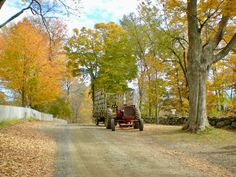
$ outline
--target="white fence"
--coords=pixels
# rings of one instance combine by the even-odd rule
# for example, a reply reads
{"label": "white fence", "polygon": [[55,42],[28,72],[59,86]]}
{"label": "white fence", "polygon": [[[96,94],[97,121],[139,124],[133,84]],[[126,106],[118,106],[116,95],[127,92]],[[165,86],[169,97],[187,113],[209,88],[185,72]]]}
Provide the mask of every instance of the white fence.
{"label": "white fence", "polygon": [[48,114],[37,111],[33,109],[24,107],[8,106],[0,105],[0,122],[12,119],[26,119],[31,118],[39,120],[50,121],[66,122],[66,121],[58,119],[53,118],[53,116],[52,114]]}

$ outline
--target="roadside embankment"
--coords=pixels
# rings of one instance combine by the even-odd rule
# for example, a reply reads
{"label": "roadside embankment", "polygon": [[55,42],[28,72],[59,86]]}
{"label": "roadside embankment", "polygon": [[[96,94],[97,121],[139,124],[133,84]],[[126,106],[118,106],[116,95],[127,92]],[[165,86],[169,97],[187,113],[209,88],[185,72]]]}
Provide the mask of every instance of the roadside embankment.
{"label": "roadside embankment", "polygon": [[49,177],[53,176],[53,164],[57,146],[54,140],[43,132],[37,130],[38,127],[42,125],[53,124],[49,122],[39,121],[19,121],[16,123],[0,126],[0,177],[33,177]]}

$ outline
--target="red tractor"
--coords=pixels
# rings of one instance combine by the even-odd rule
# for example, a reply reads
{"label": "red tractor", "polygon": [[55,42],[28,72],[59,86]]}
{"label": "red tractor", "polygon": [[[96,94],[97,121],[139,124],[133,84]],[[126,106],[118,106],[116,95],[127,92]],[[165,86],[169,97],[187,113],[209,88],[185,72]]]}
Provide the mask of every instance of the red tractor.
{"label": "red tractor", "polygon": [[144,126],[144,122],[142,118],[141,120],[141,116],[138,108],[134,105],[127,105],[125,104],[122,109],[117,106],[118,105],[113,105],[112,107],[115,113],[115,114],[112,115],[111,122],[111,127],[112,131],[115,131],[115,128],[118,123],[120,127],[133,127],[134,129],[138,129],[141,131],[143,131]]}
{"label": "red tractor", "polygon": [[134,129],[138,129],[143,132],[144,124],[143,119],[141,119],[141,115],[139,110],[134,104],[133,98],[133,94],[132,92],[120,93],[122,94],[114,93],[108,93],[101,91],[95,91],[95,95],[93,105],[93,115],[96,125],[98,126],[100,122],[104,123],[106,128],[108,129],[112,129],[112,131],[115,131],[115,127],[118,123],[120,127],[133,127]]}

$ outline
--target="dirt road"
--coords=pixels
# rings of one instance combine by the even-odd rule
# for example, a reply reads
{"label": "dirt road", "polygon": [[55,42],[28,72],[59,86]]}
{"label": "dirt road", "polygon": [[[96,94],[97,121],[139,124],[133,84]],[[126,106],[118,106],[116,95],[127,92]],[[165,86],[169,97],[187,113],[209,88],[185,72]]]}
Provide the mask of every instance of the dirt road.
{"label": "dirt road", "polygon": [[236,170],[233,165],[236,161],[235,154],[225,164],[220,162],[222,156],[210,157],[207,152],[216,150],[222,147],[210,147],[204,150],[199,142],[191,143],[186,139],[179,139],[183,142],[176,143],[173,138],[180,128],[174,128],[172,132],[167,129],[150,125],[146,125],[146,130],[142,132],[132,129],[118,129],[114,132],[103,127],[71,125],[52,125],[42,127],[41,130],[53,136],[56,140],[59,146],[59,150],[57,156],[55,166],[55,177],[160,177],[172,176],[175,177],[181,176],[186,177],[191,176],[195,177],[214,176],[236,176]]}

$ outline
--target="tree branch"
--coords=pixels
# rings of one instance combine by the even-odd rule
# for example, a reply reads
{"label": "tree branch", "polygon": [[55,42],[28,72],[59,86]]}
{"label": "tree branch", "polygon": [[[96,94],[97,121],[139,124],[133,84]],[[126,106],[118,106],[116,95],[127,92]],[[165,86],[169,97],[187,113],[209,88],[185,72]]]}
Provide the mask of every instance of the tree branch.
{"label": "tree branch", "polygon": [[188,41],[183,37],[178,37],[177,35],[177,37],[170,35],[173,39],[178,41],[184,50],[185,48],[182,42],[180,41],[184,41],[187,45],[188,43]]}
{"label": "tree branch", "polygon": [[0,9],[1,9],[6,0],[0,0]]}
{"label": "tree branch", "polygon": [[175,50],[171,48],[167,48],[170,50],[171,50],[171,52],[175,55],[178,60],[177,63],[179,63],[180,66],[183,72],[186,82],[186,83],[187,88],[189,84],[188,84],[187,69],[183,64],[181,60],[181,57],[177,54]]}
{"label": "tree branch", "polygon": [[20,11],[14,15],[4,22],[5,23],[0,24],[0,28],[4,27],[7,23],[8,23],[19,16],[25,11],[31,8],[32,3],[33,5],[34,0],[32,0],[30,4],[25,8],[24,8]]}
{"label": "tree branch", "polygon": [[223,4],[224,0],[223,1],[219,3],[219,4],[213,13],[209,14],[208,15],[204,22],[202,24],[200,21],[200,29],[201,31],[204,26],[208,21],[210,19],[217,13],[221,5]]}
{"label": "tree branch", "polygon": [[232,49],[235,45],[236,43],[236,32],[230,41],[226,46],[225,48],[220,51],[217,55],[215,55],[213,63],[215,63],[225,57]]}
{"label": "tree branch", "polygon": [[221,20],[219,24],[219,27],[213,39],[213,41],[214,47],[212,48],[216,48],[222,39],[223,38],[224,30],[228,22],[229,18],[230,17],[222,16]]}
{"label": "tree branch", "polygon": [[[17,13],[4,22],[5,23],[0,24],[0,28],[4,27],[7,24],[11,21],[18,17],[19,16],[27,10],[30,9],[34,16],[35,15],[40,15],[38,16],[43,17],[43,21],[44,21],[45,17],[46,13],[47,13],[55,7],[50,7],[44,14],[42,7],[42,2],[38,0],[30,0],[30,4],[26,7],[21,10]],[[68,15],[73,13],[69,11],[71,10],[75,11],[76,9],[71,7],[63,2],[63,0],[57,0],[65,9]],[[6,0],[0,0],[0,11],[2,7]],[[79,3],[81,1],[79,0],[75,1],[74,0],[75,5]],[[75,15],[74,12],[73,15]],[[73,7],[75,7],[74,5]]]}

